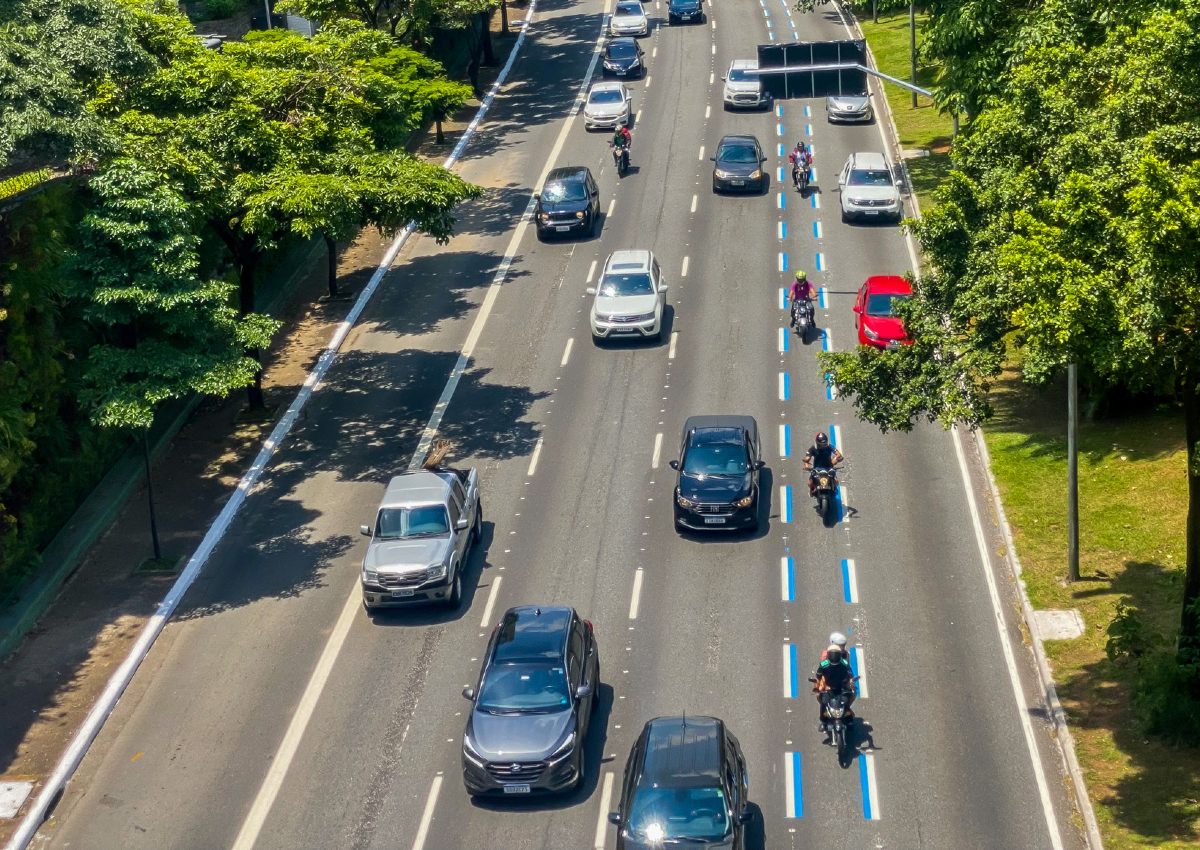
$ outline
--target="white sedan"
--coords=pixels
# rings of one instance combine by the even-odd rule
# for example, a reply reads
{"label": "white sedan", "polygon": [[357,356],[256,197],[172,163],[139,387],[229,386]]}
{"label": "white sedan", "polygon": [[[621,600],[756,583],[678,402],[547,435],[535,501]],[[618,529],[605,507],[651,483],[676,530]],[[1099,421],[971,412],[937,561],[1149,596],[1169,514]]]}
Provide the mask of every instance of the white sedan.
{"label": "white sedan", "polygon": [[629,125],[631,117],[631,107],[632,95],[622,82],[600,82],[592,85],[583,109],[585,129],[606,128]]}
{"label": "white sedan", "polygon": [[617,4],[610,21],[609,29],[610,35],[614,37],[627,36],[644,36],[649,34],[649,28],[647,16],[640,0],[621,0]]}
{"label": "white sedan", "polygon": [[597,342],[616,336],[661,339],[667,287],[656,259],[650,250],[619,250],[612,253],[606,261],[598,286],[586,288],[587,293],[595,296],[590,314],[590,323],[593,340]]}

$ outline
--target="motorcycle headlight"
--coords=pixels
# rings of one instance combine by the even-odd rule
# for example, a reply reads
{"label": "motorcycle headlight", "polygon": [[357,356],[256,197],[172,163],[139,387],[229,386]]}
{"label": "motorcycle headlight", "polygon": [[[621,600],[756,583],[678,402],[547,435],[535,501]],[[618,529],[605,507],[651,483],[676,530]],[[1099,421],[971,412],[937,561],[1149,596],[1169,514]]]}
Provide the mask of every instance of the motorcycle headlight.
{"label": "motorcycle headlight", "polygon": [[864,324],[863,328],[864,334],[867,338],[874,340],[878,340],[880,336],[869,327]]}
{"label": "motorcycle headlight", "polygon": [[744,508],[748,507],[752,504],[753,500],[753,494],[744,497],[738,500],[734,503],[736,508]]}
{"label": "motorcycle headlight", "polygon": [[553,752],[550,756],[551,761],[561,758],[570,753],[573,749],[576,737],[575,733],[573,730]]}
{"label": "motorcycle headlight", "polygon": [[427,570],[427,578],[430,580],[434,580],[443,578],[446,576],[448,567],[446,563],[431,564]]}
{"label": "motorcycle headlight", "polygon": [[750,175],[750,179],[756,180],[761,178],[762,174],[762,170],[756,170]]}
{"label": "motorcycle headlight", "polygon": [[695,502],[681,495],[677,495],[676,498],[677,504],[681,507],[687,509],[691,509],[697,506]]}

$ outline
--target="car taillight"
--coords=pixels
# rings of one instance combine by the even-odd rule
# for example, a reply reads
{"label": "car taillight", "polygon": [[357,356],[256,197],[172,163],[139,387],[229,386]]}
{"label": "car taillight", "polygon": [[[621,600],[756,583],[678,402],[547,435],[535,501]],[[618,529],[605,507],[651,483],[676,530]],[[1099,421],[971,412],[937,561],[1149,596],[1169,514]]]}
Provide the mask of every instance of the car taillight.
{"label": "car taillight", "polygon": [[594,631],[593,625],[591,621],[585,618],[584,622],[590,632]]}

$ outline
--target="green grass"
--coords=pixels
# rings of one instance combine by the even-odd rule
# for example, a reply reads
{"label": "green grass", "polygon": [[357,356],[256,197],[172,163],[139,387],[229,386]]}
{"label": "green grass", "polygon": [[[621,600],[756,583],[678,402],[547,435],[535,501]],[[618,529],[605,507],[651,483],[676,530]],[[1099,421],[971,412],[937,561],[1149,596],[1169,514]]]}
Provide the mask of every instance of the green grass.
{"label": "green grass", "polygon": [[[912,93],[884,80],[884,86],[901,145],[905,149],[927,148],[931,153],[930,157],[906,160],[919,201],[924,209],[930,208],[932,189],[949,170],[949,147],[953,133],[952,117],[940,112],[929,97],[918,96],[916,109],[912,105]],[[906,13],[880,15],[878,24],[872,24],[869,14],[861,16],[860,23],[879,70],[892,76],[907,80],[911,78],[908,17]],[[930,88],[936,71],[932,66],[918,65],[917,85]],[[918,40],[928,17],[917,15]]]}
{"label": "green grass", "polygon": [[985,433],[1030,598],[1035,608],[1078,608],[1087,624],[1084,636],[1076,640],[1047,642],[1046,647],[1108,850],[1135,848],[1194,848],[1200,840],[1200,751],[1169,747],[1140,734],[1130,707],[1131,671],[1109,663],[1105,655],[1106,629],[1120,600],[1136,607],[1151,630],[1170,642],[1177,631],[1183,572],[1187,496],[1182,422],[1178,410],[1168,407],[1080,425],[1080,541],[1082,582],[1065,585],[1066,509],[1065,395],[1060,388],[1039,392],[1020,386],[1011,372],[999,383],[996,417]]}

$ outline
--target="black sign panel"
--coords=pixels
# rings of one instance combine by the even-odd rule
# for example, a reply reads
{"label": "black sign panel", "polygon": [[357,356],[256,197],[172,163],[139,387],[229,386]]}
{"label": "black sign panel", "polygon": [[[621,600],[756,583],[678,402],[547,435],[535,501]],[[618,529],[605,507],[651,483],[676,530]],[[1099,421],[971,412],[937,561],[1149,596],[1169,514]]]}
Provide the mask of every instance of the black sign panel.
{"label": "black sign panel", "polygon": [[[844,40],[817,42],[800,42],[758,45],[759,76],[764,89],[776,98],[810,98],[841,94],[861,94],[869,91],[865,71],[852,68],[844,68],[828,70],[804,70],[804,66],[843,65],[866,65],[866,45],[864,40]],[[773,72],[769,69],[786,67],[794,70]]]}

